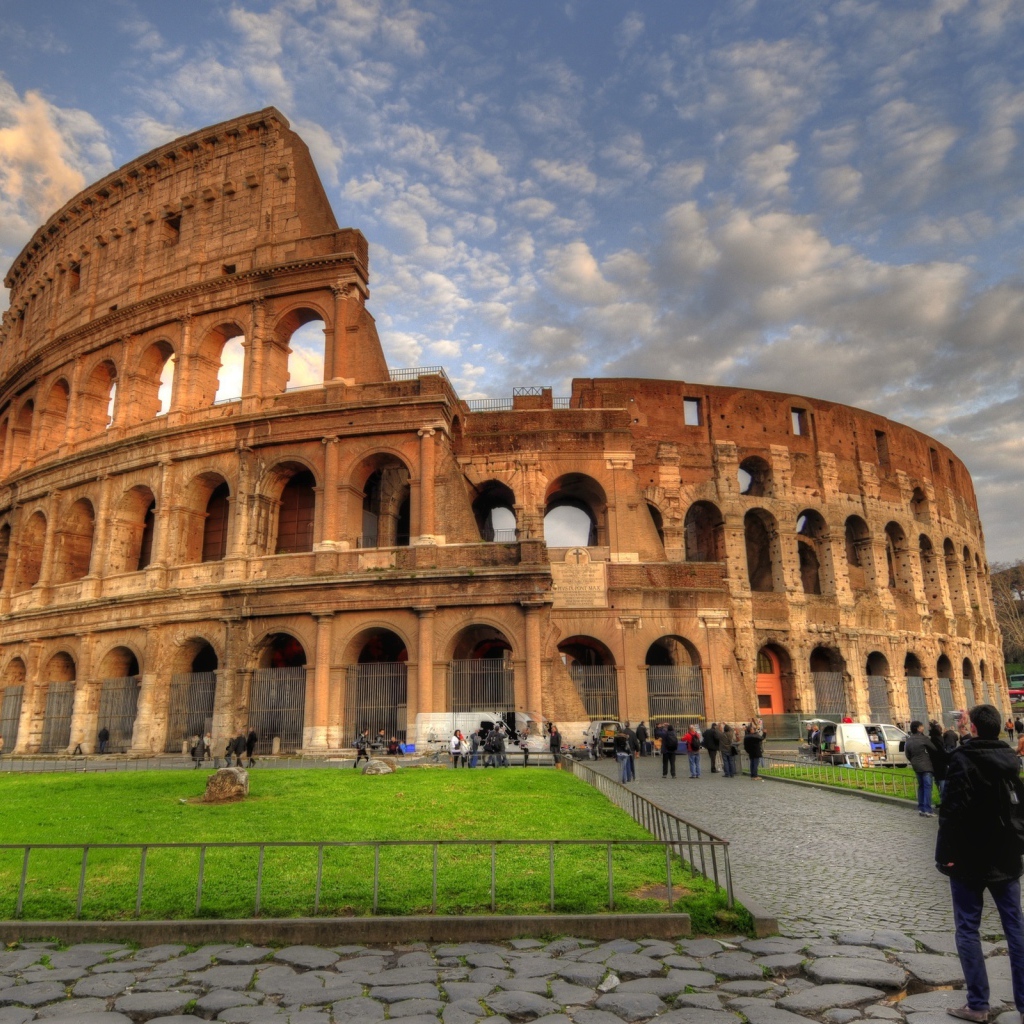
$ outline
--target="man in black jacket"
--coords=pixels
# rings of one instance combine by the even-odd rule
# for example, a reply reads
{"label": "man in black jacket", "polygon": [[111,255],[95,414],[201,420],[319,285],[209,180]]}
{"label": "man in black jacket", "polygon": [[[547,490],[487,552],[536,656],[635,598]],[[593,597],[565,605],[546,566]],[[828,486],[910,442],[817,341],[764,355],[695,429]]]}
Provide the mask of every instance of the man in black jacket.
{"label": "man in black jacket", "polygon": [[950,1015],[970,1021],[987,1021],[989,1012],[989,984],[979,933],[985,889],[991,893],[1000,917],[1008,948],[1014,1001],[1024,1023],[1024,919],[1022,915],[1020,881],[1024,848],[1024,793],[1015,752],[999,738],[1001,714],[994,706],[985,704],[970,709],[972,739],[958,747],[950,756],[946,780],[946,791],[940,807],[936,857],[937,870],[949,876],[954,915],[956,944],[967,986],[967,1004],[947,1011]]}
{"label": "man in black jacket", "polygon": [[717,723],[712,722],[709,727],[705,730],[703,737],[703,743],[704,747],[708,752],[710,764],[710,770],[713,774],[718,772],[717,763],[718,754],[721,748],[721,734],[718,729]]}

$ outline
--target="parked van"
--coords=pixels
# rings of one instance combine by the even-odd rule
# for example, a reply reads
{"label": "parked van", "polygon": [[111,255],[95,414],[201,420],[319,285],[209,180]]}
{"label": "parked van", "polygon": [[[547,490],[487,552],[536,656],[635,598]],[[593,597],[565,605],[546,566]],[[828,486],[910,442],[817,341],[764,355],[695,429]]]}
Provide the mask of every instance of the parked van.
{"label": "parked van", "polygon": [[813,720],[802,723],[805,729],[817,724],[821,734],[821,760],[834,764],[845,764],[861,767],[907,765],[905,753],[906,734],[894,725],[873,723],[839,723],[823,720]]}

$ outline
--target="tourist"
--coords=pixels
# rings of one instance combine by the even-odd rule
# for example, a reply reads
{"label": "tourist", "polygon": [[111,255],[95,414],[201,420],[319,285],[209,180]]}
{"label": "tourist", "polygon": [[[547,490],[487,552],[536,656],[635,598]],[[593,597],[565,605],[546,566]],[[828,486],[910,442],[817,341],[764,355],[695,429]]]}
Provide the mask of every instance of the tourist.
{"label": "tourist", "polygon": [[934,774],[934,764],[933,760],[934,746],[924,731],[923,723],[917,719],[910,723],[910,733],[905,745],[905,755],[917,777],[917,799],[919,815],[926,817],[933,817],[932,802],[932,790]]}
{"label": "tourist", "polygon": [[497,748],[496,752],[497,766],[507,768],[511,766],[507,755],[506,739],[507,735],[504,723],[498,723],[497,730],[497,738],[496,742]]}
{"label": "tourist", "polygon": [[250,729],[245,741],[245,751],[247,759],[247,765],[250,769],[254,766],[255,762],[254,754],[256,746],[258,742],[258,735],[254,730]]}
{"label": "tourist", "polygon": [[699,779],[701,774],[700,752],[702,745],[702,737],[697,724],[691,724],[687,732],[682,739],[688,754],[690,779]]}
{"label": "tourist", "polygon": [[232,746],[236,761],[236,767],[242,767],[242,760],[246,750],[246,736],[240,733],[234,740]]}
{"label": "tourist", "polygon": [[718,772],[717,763],[717,758],[721,749],[722,735],[716,723],[712,722],[704,734],[703,739],[703,746],[708,752],[710,764],[710,770],[713,774]]}
{"label": "tourist", "polygon": [[480,732],[478,728],[477,730],[473,731],[470,737],[470,752],[471,754],[469,766],[471,769],[476,768],[479,760],[480,738]]}
{"label": "tourist", "polygon": [[648,745],[649,743],[649,733],[645,724],[642,720],[638,725],[635,733],[639,746],[639,752],[640,756],[646,756],[650,753]]}
{"label": "tourist", "polygon": [[1024,734],[1024,718],[1018,715],[1014,723],[1016,735],[1019,737]]}
{"label": "tourist", "polygon": [[938,722],[932,721],[929,725],[929,730],[928,734],[933,748],[932,759],[935,781],[938,787],[940,802],[943,797],[947,763],[948,759],[945,750],[943,731]]}
{"label": "tourist", "polygon": [[108,727],[104,726],[98,731],[99,751],[100,754],[106,754],[109,741],[109,732]]}
{"label": "tourist", "polygon": [[626,784],[633,780],[632,753],[630,747],[630,739],[624,727],[620,726],[615,732],[613,740],[614,753],[620,767],[620,783]]}
{"label": "tourist", "polygon": [[192,742],[190,748],[190,754],[194,762],[194,770],[199,769],[204,759],[205,753],[203,739],[197,735],[192,737]]}
{"label": "tourist", "polygon": [[552,757],[553,767],[557,769],[562,769],[562,756],[561,752],[562,742],[562,737],[560,731],[555,723],[551,723],[549,735],[549,747]]}
{"label": "tourist", "polygon": [[1016,752],[1020,761],[1022,770],[1024,770],[1024,734],[1022,734],[1016,744]]}
{"label": "tourist", "polygon": [[971,1021],[988,1021],[990,988],[979,932],[986,888],[990,893],[998,911],[1008,950],[1013,997],[1016,1009],[1024,1022],[1024,919],[1022,915],[1020,883],[1024,845],[1024,792],[1014,751],[999,739],[1000,713],[993,705],[983,704],[969,710],[973,738],[952,753],[947,777],[946,798],[942,801],[935,857],[938,870],[949,877],[954,917],[956,947],[966,982],[966,1005],[946,1010],[951,1016]]}
{"label": "tourist", "polygon": [[1012,717],[1008,717],[1004,725],[1008,740],[1011,740],[1014,736],[1015,729]]}
{"label": "tourist", "polygon": [[483,745],[484,754],[483,763],[484,768],[495,766],[495,758],[497,750],[497,734],[495,729],[491,728],[485,735]]}
{"label": "tourist", "polygon": [[763,781],[762,777],[758,774],[760,763],[763,757],[763,747],[764,733],[752,723],[747,723],[743,739],[743,747],[749,761],[750,769],[750,778],[754,781]]}
{"label": "tourist", "polygon": [[370,742],[368,729],[365,726],[362,731],[358,733],[353,744],[356,750],[356,759],[352,768],[357,768],[361,758],[369,762],[368,749]]}
{"label": "tourist", "polygon": [[736,758],[739,753],[735,730],[731,724],[726,724],[722,732],[721,748],[724,778],[733,778],[736,774]]}
{"label": "tourist", "polygon": [[449,746],[452,763],[453,768],[458,768],[461,760],[462,765],[466,766],[466,760],[464,742],[464,737],[460,730],[455,730],[450,740]]}
{"label": "tourist", "polygon": [[396,756],[400,754],[399,745],[396,737],[392,736],[388,742],[387,747],[387,753],[391,756]]}
{"label": "tourist", "polygon": [[595,761],[601,760],[601,757],[599,739],[599,735],[594,735],[590,742],[589,748],[590,758]]}
{"label": "tourist", "polygon": [[676,754],[678,750],[679,740],[672,725],[668,724],[662,731],[661,741],[662,777],[665,778],[670,771],[672,779],[676,778]]}

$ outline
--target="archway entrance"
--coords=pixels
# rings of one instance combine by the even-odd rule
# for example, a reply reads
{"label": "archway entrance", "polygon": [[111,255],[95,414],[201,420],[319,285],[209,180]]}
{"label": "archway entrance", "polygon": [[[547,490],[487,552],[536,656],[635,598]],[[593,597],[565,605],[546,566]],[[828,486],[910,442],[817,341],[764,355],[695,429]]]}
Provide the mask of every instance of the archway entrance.
{"label": "archway entrance", "polygon": [[46,699],[42,732],[39,749],[40,753],[53,753],[65,751],[69,747],[75,694],[76,666],[71,656],[64,652],[59,652],[51,658],[45,669],[46,687]]}
{"label": "archway entrance", "polygon": [[871,720],[876,723],[887,723],[892,721],[893,716],[889,691],[889,668],[888,659],[880,652],[876,651],[869,654],[866,664],[866,673],[868,685],[869,701]]}
{"label": "archway entrance", "polygon": [[479,625],[467,628],[456,642],[448,670],[448,694],[449,706],[453,714],[480,711],[510,713],[515,711],[515,688],[511,646],[504,634],[492,627]]}
{"label": "archway entrance", "polygon": [[347,669],[345,723],[349,740],[364,729],[369,731],[371,739],[377,738],[383,730],[385,742],[392,737],[403,743],[407,736],[408,651],[403,640],[395,633],[386,629],[370,629],[356,640],[356,663]]}
{"label": "archway entrance", "polygon": [[584,636],[574,636],[559,644],[558,649],[588,716],[591,720],[618,720],[619,710],[617,675],[613,657],[607,647],[595,638]]}
{"label": "archway entrance", "polygon": [[131,746],[141,681],[138,661],[132,651],[125,647],[116,647],[105,656],[100,666],[101,684],[99,713],[97,725],[98,732],[106,728],[109,735],[107,746],[107,753],[126,753]]}
{"label": "archway entrance", "polygon": [[211,645],[204,640],[194,640],[182,652],[177,671],[171,676],[165,753],[184,752],[191,744],[192,739],[212,732],[212,728],[218,658]]}
{"label": "archway entrance", "polygon": [[273,752],[276,738],[278,752],[294,752],[302,746],[306,687],[306,653],[301,643],[290,634],[278,633],[268,638],[260,657],[260,667],[253,671],[249,703],[249,730],[255,731],[258,737],[256,752],[265,755]]}
{"label": "archway entrance", "polygon": [[699,654],[693,644],[679,636],[663,636],[650,645],[645,656],[649,721],[652,726],[662,722],[670,722],[680,733],[683,726],[706,720],[704,683]]}
{"label": "archway entrance", "polygon": [[784,714],[784,707],[781,659],[779,653],[768,645],[759,650],[757,657],[756,672],[756,693],[759,716]]}

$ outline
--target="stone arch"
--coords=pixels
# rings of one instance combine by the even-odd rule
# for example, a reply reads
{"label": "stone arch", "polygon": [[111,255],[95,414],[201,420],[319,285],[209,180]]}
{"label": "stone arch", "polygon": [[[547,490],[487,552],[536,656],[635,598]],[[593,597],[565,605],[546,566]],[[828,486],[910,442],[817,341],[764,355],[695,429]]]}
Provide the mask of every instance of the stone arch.
{"label": "stone arch", "polygon": [[353,736],[366,729],[373,738],[404,740],[407,735],[408,666],[409,648],[407,639],[390,626],[369,625],[362,628],[349,641],[346,652],[345,728]]}
{"label": "stone arch", "polygon": [[174,646],[170,662],[172,674],[203,672],[216,672],[221,666],[221,657],[216,640],[200,633],[198,633],[178,642]]}
{"label": "stone arch", "polygon": [[84,384],[77,396],[77,421],[79,438],[84,439],[101,433],[112,425],[117,397],[118,370],[113,359],[106,358],[96,363],[84,378]]}
{"label": "stone arch", "polygon": [[110,647],[98,662],[98,673],[100,680],[100,698],[97,731],[105,729],[109,732],[107,752],[124,753],[131,747],[138,706],[138,699],[141,680],[140,662],[136,652],[129,645],[117,644]]}
{"label": "stone arch", "polygon": [[957,614],[962,615],[966,609],[963,579],[958,562],[955,546],[950,538],[946,537],[943,542],[943,559],[948,591],[953,608]]}
{"label": "stone arch", "polygon": [[57,539],[52,578],[55,584],[65,583],[80,579],[88,574],[91,566],[95,521],[95,512],[91,501],[87,498],[79,498],[62,515]]}
{"label": "stone arch", "polygon": [[615,659],[609,647],[595,637],[582,634],[568,637],[558,644],[558,651],[590,720],[610,719],[616,721],[619,717],[619,702]]}
{"label": "stone arch", "polygon": [[684,521],[684,537],[686,560],[692,562],[725,562],[724,518],[718,506],[709,501],[697,501],[692,504],[687,511]]}
{"label": "stone arch", "polygon": [[922,532],[918,539],[920,565],[923,585],[930,613],[934,615],[943,612],[943,604],[939,574],[939,564],[930,538]]}
{"label": "stone arch", "polygon": [[930,519],[930,505],[926,495],[921,487],[915,487],[910,501],[911,511],[916,522],[921,523],[928,523]]}
{"label": "stone arch", "polygon": [[350,492],[352,504],[349,521],[361,523],[361,531],[357,538],[357,546],[366,548],[408,546],[411,538],[411,473],[407,462],[392,450],[368,453],[354,466],[350,475]]}
{"label": "stone arch", "polygon": [[903,528],[893,520],[885,526],[887,570],[887,584],[889,589],[903,593],[912,594],[914,589],[909,543]]}
{"label": "stone arch", "polygon": [[770,715],[793,712],[797,706],[792,660],[787,649],[776,643],[770,642],[763,645],[756,654],[755,677],[755,693],[759,715]]}
{"label": "stone arch", "polygon": [[977,703],[975,689],[975,671],[970,658],[965,657],[962,662],[962,673],[961,677],[964,700],[963,707],[966,711]]}
{"label": "stone arch", "polygon": [[497,480],[488,480],[478,486],[472,504],[472,509],[482,540],[509,544],[517,539],[517,522],[515,510],[516,501],[514,492],[507,484]]}
{"label": "stone arch", "polygon": [[488,623],[478,621],[460,628],[452,639],[448,664],[448,694],[447,707],[455,713],[483,710],[506,712],[514,711],[516,706],[514,656],[512,643],[504,630]]}
{"label": "stone arch", "polygon": [[671,666],[676,667],[685,666],[700,667],[702,663],[700,652],[694,643],[682,635],[669,634],[659,637],[648,646],[645,656],[645,666]]}
{"label": "stone arch", "polygon": [[45,680],[49,682],[64,682],[77,680],[77,667],[75,659],[69,652],[61,650],[55,653],[48,659],[43,675]]}
{"label": "stone arch", "polygon": [[139,358],[132,386],[135,409],[133,418],[137,423],[150,420],[170,412],[177,359],[174,348],[167,340],[158,340],[147,346]]}
{"label": "stone arch", "polygon": [[35,401],[31,397],[22,402],[13,420],[11,441],[12,451],[10,464],[12,472],[16,472],[21,465],[30,457],[30,446],[35,410]]}
{"label": "stone arch", "polygon": [[881,652],[876,650],[871,652],[868,656],[866,663],[865,675],[872,676],[888,677],[890,671],[888,658]]}
{"label": "stone arch", "polygon": [[665,541],[665,535],[664,518],[661,509],[653,501],[649,500],[645,503],[656,533],[663,548]]}
{"label": "stone arch", "polygon": [[870,531],[864,519],[856,515],[850,515],[845,522],[845,544],[847,571],[850,586],[853,593],[866,592],[869,588],[871,564],[871,536]]}
{"label": "stone arch", "polygon": [[260,499],[257,526],[262,549],[274,554],[298,553],[313,550],[316,506],[317,473],[303,456],[291,455],[282,458],[267,469],[262,478],[259,489]]}
{"label": "stone arch", "polygon": [[835,717],[849,717],[856,710],[851,705],[846,686],[846,663],[838,648],[820,644],[812,650],[808,659],[808,666],[814,694],[815,709],[818,714],[828,718]]}
{"label": "stone arch", "polygon": [[781,574],[781,563],[777,523],[773,515],[765,509],[757,508],[748,510],[744,518],[744,531],[749,585],[753,592],[770,592],[784,589]]}
{"label": "stone arch", "polygon": [[573,547],[602,546],[608,544],[607,523],[607,503],[604,490],[596,480],[588,475],[574,472],[560,476],[548,486],[545,502],[544,529],[545,540],[549,547]]}
{"label": "stone arch", "polygon": [[217,671],[220,665],[220,659],[212,642],[203,636],[193,636],[175,643],[171,660],[171,674],[165,740],[165,753],[178,752],[190,748],[195,739],[212,733],[217,683]]}
{"label": "stone arch", "polygon": [[499,659],[510,660],[515,657],[514,645],[503,625],[493,623],[475,617],[472,623],[459,626],[445,645],[449,660],[488,660]]}
{"label": "stone arch", "polygon": [[70,387],[65,377],[59,377],[50,387],[39,410],[38,449],[41,457],[56,453],[58,449],[66,440],[70,402]]}
{"label": "stone arch", "polygon": [[341,645],[343,664],[348,665],[363,663],[370,663],[376,660],[385,660],[389,657],[402,661],[408,661],[410,651],[414,649],[414,640],[398,623],[381,621],[372,621],[360,625]]}
{"label": "stone arch", "polygon": [[689,722],[706,720],[706,704],[701,657],[696,645],[682,635],[665,635],[656,639],[648,646],[645,656],[645,668],[648,704],[648,720],[652,723],[670,722],[678,729]]}
{"label": "stone arch", "polygon": [[185,564],[221,560],[226,556],[230,521],[230,488],[226,480],[219,472],[209,470],[198,474],[185,486],[183,499],[180,559]]}
{"label": "stone arch", "polygon": [[834,574],[832,568],[828,526],[820,513],[813,509],[805,509],[797,517],[796,526],[800,575],[804,594],[834,594]]}
{"label": "stone arch", "polygon": [[20,531],[16,575],[13,588],[15,592],[28,590],[39,582],[41,571],[47,524],[47,519],[42,511],[37,510],[29,517]]}
{"label": "stone arch", "polygon": [[109,574],[136,572],[145,569],[152,561],[155,524],[156,501],[151,489],[142,483],[131,487],[123,493],[114,508],[110,533],[110,547],[107,560],[107,570]]}
{"label": "stone arch", "polygon": [[191,389],[197,407],[207,407],[214,404],[240,399],[243,392],[246,356],[244,328],[234,321],[226,321],[206,331],[198,348],[197,356],[191,369]]}
{"label": "stone arch", "polygon": [[275,346],[285,354],[285,379],[281,387],[277,386],[276,374],[267,377],[267,393],[271,393],[322,384],[325,378],[328,315],[315,304],[303,299],[301,304],[294,306],[278,318],[274,327]]}
{"label": "stone arch", "polygon": [[740,463],[737,473],[740,494],[752,497],[770,497],[773,493],[773,484],[772,471],[769,462],[759,456],[749,456]]}
{"label": "stone arch", "polygon": [[45,702],[39,748],[39,753],[54,753],[67,750],[70,745],[72,718],[75,699],[77,668],[75,659],[68,651],[56,651],[46,662],[41,673],[42,688],[45,692]]}
{"label": "stone arch", "polygon": [[3,522],[0,526],[0,589],[2,589],[5,581],[10,555],[11,526],[9,522]]}

